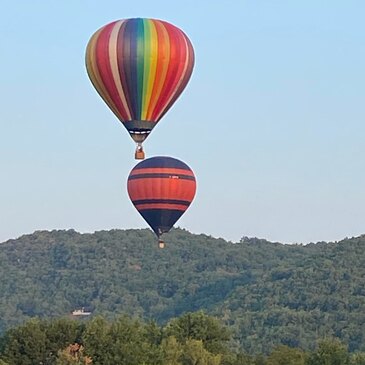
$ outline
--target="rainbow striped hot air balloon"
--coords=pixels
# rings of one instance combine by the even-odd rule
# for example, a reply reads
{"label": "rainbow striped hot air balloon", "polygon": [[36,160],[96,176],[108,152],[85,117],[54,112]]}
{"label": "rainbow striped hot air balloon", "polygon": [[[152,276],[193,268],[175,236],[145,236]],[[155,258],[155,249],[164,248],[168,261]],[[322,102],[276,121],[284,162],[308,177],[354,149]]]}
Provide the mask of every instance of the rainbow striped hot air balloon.
{"label": "rainbow striped hot air balloon", "polygon": [[183,162],[175,158],[162,156],[149,158],[137,164],[132,170],[128,178],[127,188],[129,196],[134,206],[150,226],[158,237],[160,248],[164,245],[160,237],[163,233],[168,232],[171,228],[187,209],[193,200],[196,192],[196,180],[193,171]]}
{"label": "rainbow striped hot air balloon", "polygon": [[191,43],[186,35],[178,28],[164,21],[152,19],[137,18],[115,21],[101,28],[91,37],[86,50],[86,63],[87,71],[92,83],[105,102],[126,128],[137,145],[136,158],[144,158],[142,143],[148,136],[157,123],[170,108],[182,92],[187,84],[192,73],[194,62],[194,52]]}

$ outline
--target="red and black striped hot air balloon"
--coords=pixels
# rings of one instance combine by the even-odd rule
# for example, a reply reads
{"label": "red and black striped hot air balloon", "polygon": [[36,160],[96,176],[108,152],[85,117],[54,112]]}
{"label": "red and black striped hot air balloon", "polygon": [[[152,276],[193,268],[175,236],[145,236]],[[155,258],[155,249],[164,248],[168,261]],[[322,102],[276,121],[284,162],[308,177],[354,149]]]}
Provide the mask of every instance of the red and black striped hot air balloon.
{"label": "red and black striped hot air balloon", "polygon": [[159,239],[159,246],[164,248],[164,244],[160,237],[164,233],[168,232],[187,209],[191,203],[195,195],[196,189],[196,180],[193,171],[183,162],[177,159],[169,157],[154,157],[145,160],[137,164],[132,170],[128,178],[128,184],[127,188],[130,199],[138,211],[151,227]]}
{"label": "red and black striped hot air balloon", "polygon": [[142,143],[163,116],[170,108],[182,92],[190,79],[194,64],[194,52],[190,40],[180,29],[169,23],[160,20],[136,18],[115,21],[102,27],[91,38],[86,49],[86,66],[88,74],[92,83],[102,98],[113,112],[126,128],[137,145],[136,158],[144,159]]}

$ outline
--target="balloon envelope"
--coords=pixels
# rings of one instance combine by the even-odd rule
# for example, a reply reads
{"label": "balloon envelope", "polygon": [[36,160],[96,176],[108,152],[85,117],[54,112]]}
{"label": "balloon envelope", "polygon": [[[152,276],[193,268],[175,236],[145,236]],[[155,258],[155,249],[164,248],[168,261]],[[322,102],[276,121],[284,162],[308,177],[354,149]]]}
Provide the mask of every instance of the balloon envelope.
{"label": "balloon envelope", "polygon": [[186,35],[178,28],[164,21],[152,19],[135,18],[115,21],[102,27],[91,38],[86,49],[86,65],[88,74],[95,88],[106,103],[127,129],[134,140],[138,143],[143,142],[157,123],[169,109],[181,93],[187,84],[192,73],[194,62],[194,52],[191,43]]}
{"label": "balloon envelope", "polygon": [[191,203],[195,195],[196,189],[196,180],[193,171],[183,162],[177,159],[169,157],[154,157],[145,160],[137,164],[132,170],[128,178],[127,188],[130,199],[138,211],[151,227],[158,237],[164,233],[169,231],[171,228],[187,209]]}

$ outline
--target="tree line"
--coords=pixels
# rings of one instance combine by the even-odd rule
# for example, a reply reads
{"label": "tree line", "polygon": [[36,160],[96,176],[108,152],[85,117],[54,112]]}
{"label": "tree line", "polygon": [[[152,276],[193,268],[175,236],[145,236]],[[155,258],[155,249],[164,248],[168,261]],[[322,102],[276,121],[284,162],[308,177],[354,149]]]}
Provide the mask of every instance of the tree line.
{"label": "tree line", "polygon": [[217,319],[200,311],[186,314],[171,320],[163,327],[152,321],[145,322],[128,316],[120,316],[111,322],[100,316],[87,321],[74,320],[65,318],[49,320],[32,319],[21,325],[8,330],[0,339],[0,365],[90,365],[239,365],[365,365],[365,353],[349,353],[347,347],[337,339],[324,339],[318,342],[316,347],[311,352],[283,345],[276,346],[269,354],[250,355],[238,349],[230,330]]}
{"label": "tree line", "polygon": [[195,235],[181,229],[175,229],[166,236],[166,248],[161,250],[156,247],[155,238],[149,229],[139,230],[114,230],[83,234],[72,231],[40,231],[0,244],[0,336],[8,329],[35,317],[44,318],[61,317],[80,307],[87,307],[95,314],[112,320],[122,313],[146,320],[153,319],[161,326],[184,313],[201,310],[220,319],[229,327],[236,344],[250,354],[268,354],[279,345],[311,351],[315,347],[317,338],[339,338],[348,348],[349,352],[365,351],[365,308],[363,279],[365,275],[365,237],[361,236],[337,242],[302,245],[285,245],[256,238],[243,237],[239,242],[230,242],[205,235]]}

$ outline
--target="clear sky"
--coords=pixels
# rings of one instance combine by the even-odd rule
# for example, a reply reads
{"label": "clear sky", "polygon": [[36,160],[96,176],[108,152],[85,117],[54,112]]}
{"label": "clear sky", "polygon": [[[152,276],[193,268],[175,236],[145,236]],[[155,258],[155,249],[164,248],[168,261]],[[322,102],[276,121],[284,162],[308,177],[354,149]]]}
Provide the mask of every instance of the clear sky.
{"label": "clear sky", "polygon": [[235,241],[244,236],[255,236],[283,242],[303,242],[336,240],[365,233],[365,0],[288,0],[182,1],[142,0],[138,1],[44,0],[1,0],[0,117],[0,242],[41,229],[73,229],[83,232],[115,228],[143,228],[147,226],[129,201],[126,190],[126,179],[134,164],[134,144],[123,127],[96,93],[87,76],[84,64],[85,47],[93,32],[112,20],[134,17],[148,17],[166,20],[183,29],[195,46],[196,64],[190,83],[180,98],[155,129],[145,144],[147,156],[166,155],[182,159],[194,170],[198,181],[198,191],[194,202],[177,225],[195,233],[202,233]]}

